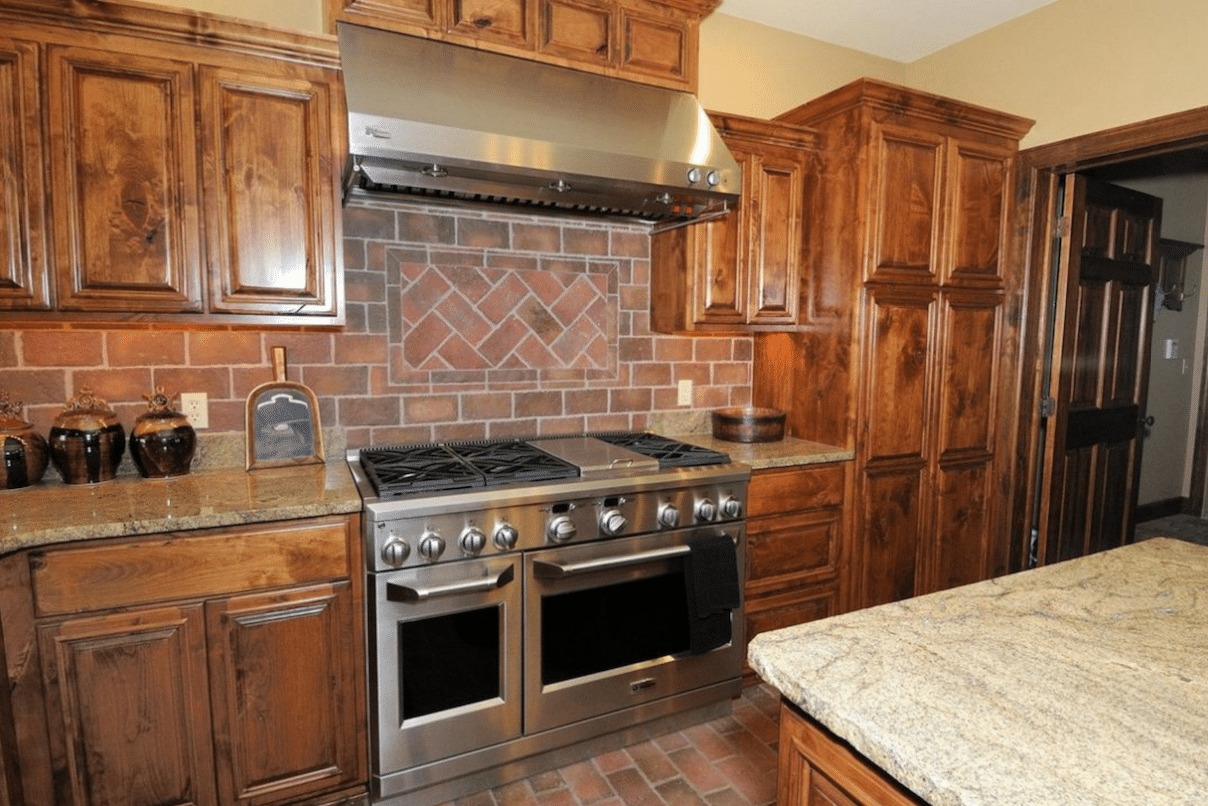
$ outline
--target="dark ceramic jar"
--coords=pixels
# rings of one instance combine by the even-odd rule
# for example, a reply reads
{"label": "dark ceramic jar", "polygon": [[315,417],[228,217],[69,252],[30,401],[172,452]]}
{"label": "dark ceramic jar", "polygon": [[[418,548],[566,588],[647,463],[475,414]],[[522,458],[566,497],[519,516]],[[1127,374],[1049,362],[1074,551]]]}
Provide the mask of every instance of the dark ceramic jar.
{"label": "dark ceramic jar", "polygon": [[0,391],[0,448],[2,455],[0,466],[0,489],[18,489],[40,482],[48,463],[48,448],[45,439],[27,422],[22,419],[23,403],[10,403],[8,391]]}
{"label": "dark ceramic jar", "polygon": [[150,479],[188,474],[196,446],[196,433],[185,416],[171,408],[170,397],[164,393],[163,387],[156,387],[154,395],[143,395],[148,402],[148,410],[137,418],[130,435],[130,449],[132,458],[141,475]]}
{"label": "dark ceramic jar", "polygon": [[69,401],[50,429],[49,440],[51,459],[64,481],[69,484],[97,483],[114,479],[125,447],[125,432],[113,411],[109,409],[105,401],[94,396],[89,388],[85,387]]}

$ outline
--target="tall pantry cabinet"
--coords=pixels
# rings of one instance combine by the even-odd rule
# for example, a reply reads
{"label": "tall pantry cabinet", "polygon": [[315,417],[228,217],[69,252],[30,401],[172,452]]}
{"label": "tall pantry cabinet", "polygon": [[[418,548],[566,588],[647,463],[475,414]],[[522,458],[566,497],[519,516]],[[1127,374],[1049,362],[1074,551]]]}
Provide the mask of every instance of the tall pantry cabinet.
{"label": "tall pantry cabinet", "polygon": [[1007,571],[1006,498],[1010,478],[1020,281],[1003,260],[1015,153],[1031,121],[865,78],[779,116],[779,120],[819,131],[821,168],[812,219],[809,268],[798,332],[756,334],[754,400],[788,410],[790,434],[855,449],[850,565],[846,608],[869,606],[987,578]]}

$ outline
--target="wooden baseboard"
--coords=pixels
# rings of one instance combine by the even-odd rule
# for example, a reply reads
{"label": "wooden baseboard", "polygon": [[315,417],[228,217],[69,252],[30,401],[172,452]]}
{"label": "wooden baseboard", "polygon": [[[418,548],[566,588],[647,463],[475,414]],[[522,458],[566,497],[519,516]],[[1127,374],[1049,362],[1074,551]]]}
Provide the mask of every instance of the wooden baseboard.
{"label": "wooden baseboard", "polygon": [[1189,503],[1188,497],[1175,497],[1137,506],[1135,513],[1135,522],[1140,523],[1177,514],[1184,514]]}

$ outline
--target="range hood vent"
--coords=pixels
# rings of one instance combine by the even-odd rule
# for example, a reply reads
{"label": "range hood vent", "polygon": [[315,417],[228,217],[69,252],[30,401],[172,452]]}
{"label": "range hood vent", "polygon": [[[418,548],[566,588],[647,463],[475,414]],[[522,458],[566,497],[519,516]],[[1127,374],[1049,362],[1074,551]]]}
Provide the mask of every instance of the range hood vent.
{"label": "range hood vent", "polygon": [[390,32],[340,22],[338,29],[349,117],[350,158],[345,177],[345,200],[357,194],[402,194],[437,202],[501,204],[541,212],[561,212],[649,221],[664,227],[723,214],[739,199],[741,171],[694,95]]}

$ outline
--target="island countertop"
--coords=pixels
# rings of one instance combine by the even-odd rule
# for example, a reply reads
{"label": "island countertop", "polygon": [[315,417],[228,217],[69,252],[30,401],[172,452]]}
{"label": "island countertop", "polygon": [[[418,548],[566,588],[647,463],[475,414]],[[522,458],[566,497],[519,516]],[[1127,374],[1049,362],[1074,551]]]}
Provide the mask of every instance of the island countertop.
{"label": "island countertop", "polygon": [[1208,794],[1208,548],[1164,537],[992,580],[758,635],[749,647],[749,664],[787,699],[933,806],[1073,806],[1206,804]]}

